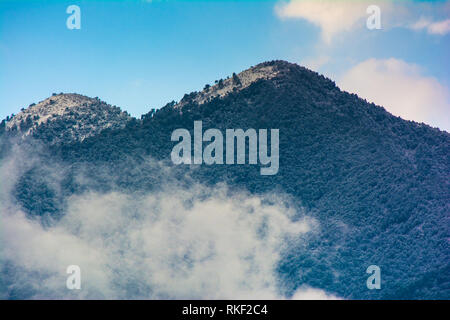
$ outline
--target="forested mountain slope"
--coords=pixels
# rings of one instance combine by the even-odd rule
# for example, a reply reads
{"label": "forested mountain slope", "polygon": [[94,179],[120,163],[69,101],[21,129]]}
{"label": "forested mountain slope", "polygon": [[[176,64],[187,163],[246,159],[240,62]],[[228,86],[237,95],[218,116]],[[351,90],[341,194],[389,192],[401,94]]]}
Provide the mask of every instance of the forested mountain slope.
{"label": "forested mountain slope", "polygon": [[[186,95],[181,102],[169,104],[138,119],[128,120],[124,128],[107,128],[99,133],[79,140],[68,139],[43,146],[42,156],[57,160],[64,169],[64,178],[51,185],[35,177],[46,175],[44,167],[32,167],[20,178],[15,190],[17,201],[32,215],[57,215],[64,209],[64,201],[69,195],[83,192],[87,187],[75,178],[81,172],[90,178],[89,187],[104,191],[115,189],[136,192],[156,189],[167,179],[179,180],[188,187],[193,181],[208,185],[227,183],[234,191],[245,190],[255,194],[270,193],[287,194],[298,205],[319,221],[321,231],[311,237],[305,246],[291,248],[278,265],[279,280],[286,283],[286,291],[292,291],[303,285],[321,288],[345,298],[450,298],[450,134],[434,128],[395,117],[382,108],[341,90],[330,80],[300,66],[282,61],[273,61],[261,64],[240,74],[233,76],[199,92]],[[194,120],[203,120],[203,129],[218,128],[223,132],[229,128],[280,129],[280,162],[278,174],[271,176],[261,176],[258,165],[181,165],[173,168],[175,174],[169,177],[155,165],[147,165],[149,157],[171,167],[170,154],[175,143],[171,141],[171,133],[178,128],[193,129]],[[368,290],[366,286],[366,268],[372,264],[380,266],[382,273],[382,290]],[[34,137],[46,141],[51,141],[46,130],[36,131]],[[53,135],[64,138],[66,127],[52,128]]]}

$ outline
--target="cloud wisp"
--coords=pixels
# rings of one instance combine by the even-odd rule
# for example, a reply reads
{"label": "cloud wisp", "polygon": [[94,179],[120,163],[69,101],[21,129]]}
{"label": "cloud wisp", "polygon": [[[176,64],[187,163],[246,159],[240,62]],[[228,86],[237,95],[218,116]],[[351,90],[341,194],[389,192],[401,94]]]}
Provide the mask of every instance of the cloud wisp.
{"label": "cloud wisp", "polygon": [[416,30],[426,30],[429,34],[440,35],[445,35],[449,33],[450,31],[450,19],[446,19],[441,21],[434,21],[430,19],[427,19],[422,17],[415,23],[411,26],[411,29]]}
{"label": "cloud wisp", "polygon": [[333,37],[340,33],[351,31],[366,15],[366,8],[371,3],[364,1],[333,1],[321,0],[317,1],[307,0],[302,0],[298,1],[290,1],[287,3],[280,4],[275,7],[275,11],[278,16],[283,19],[303,19],[319,27],[321,31],[321,36],[323,41],[328,44],[332,42]]}
{"label": "cloud wisp", "polygon": [[[281,19],[303,19],[316,26],[321,30],[321,39],[325,44],[330,45],[338,35],[366,29],[366,22],[370,15],[367,10],[369,7],[374,5],[380,8],[380,14],[382,22],[381,29],[388,29],[398,27],[418,31],[425,29],[432,35],[446,35],[450,29],[450,20],[446,19],[438,19],[442,12],[448,12],[450,9],[449,3],[433,2],[424,3],[406,0],[397,2],[382,0],[375,1],[365,0],[358,1],[346,0],[293,0],[280,3],[275,6],[275,14]],[[421,17],[424,11],[431,17],[426,19]]]}

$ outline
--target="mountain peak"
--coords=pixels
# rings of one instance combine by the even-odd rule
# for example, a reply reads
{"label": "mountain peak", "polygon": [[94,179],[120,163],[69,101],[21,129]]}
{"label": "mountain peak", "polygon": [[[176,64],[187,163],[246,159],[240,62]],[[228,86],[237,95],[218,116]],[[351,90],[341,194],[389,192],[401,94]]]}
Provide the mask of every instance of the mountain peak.
{"label": "mountain peak", "polygon": [[52,142],[59,142],[63,137],[72,140],[82,140],[88,137],[96,134],[103,129],[111,127],[122,127],[131,117],[125,112],[123,112],[117,107],[109,105],[97,98],[92,98],[82,95],[74,93],[63,93],[59,94],[54,94],[50,97],[36,104],[31,104],[27,109],[23,109],[20,113],[16,115],[6,123],[6,131],[18,131],[23,136],[35,135],[47,127],[53,130],[59,130],[59,134],[53,135]]}
{"label": "mountain peak", "polygon": [[253,83],[261,79],[268,80],[272,79],[280,75],[284,71],[288,71],[291,67],[302,68],[298,65],[281,60],[276,60],[272,61],[264,62],[243,71],[237,74],[235,73],[225,79],[216,80],[216,82],[213,86],[207,85],[205,87],[201,92],[194,92],[190,94],[186,94],[180,102],[174,108],[180,108],[189,103],[193,102],[200,105],[216,97],[223,97],[234,91],[239,91],[245,89]]}
{"label": "mountain peak", "polygon": [[36,104],[31,104],[28,108],[23,110],[12,118],[6,125],[6,129],[12,129],[15,125],[20,131],[20,123],[30,117],[34,120],[37,125],[44,123],[48,120],[57,115],[63,115],[71,109],[71,108],[85,104],[92,104],[97,100],[78,94],[66,94],[62,93],[60,94],[54,94],[50,97]]}

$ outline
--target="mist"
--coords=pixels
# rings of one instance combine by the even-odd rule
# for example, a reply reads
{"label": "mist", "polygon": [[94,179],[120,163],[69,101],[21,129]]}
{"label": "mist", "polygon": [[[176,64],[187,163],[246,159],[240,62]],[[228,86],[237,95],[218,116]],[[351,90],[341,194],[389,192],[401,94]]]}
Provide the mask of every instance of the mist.
{"label": "mist", "polygon": [[[10,157],[2,160],[0,170],[0,217],[1,257],[0,264],[3,281],[0,296],[7,299],[282,299],[318,299],[337,298],[319,289],[304,287],[291,296],[284,296],[283,283],[277,278],[276,267],[283,254],[291,244],[306,241],[305,235],[316,232],[319,227],[317,221],[307,216],[305,210],[296,206],[285,195],[254,195],[244,192],[235,192],[225,185],[210,187],[194,184],[187,187],[169,183],[152,192],[136,193],[116,189],[108,192],[89,190],[67,197],[62,218],[44,224],[41,217],[30,217],[17,203],[11,193],[16,181],[27,167],[34,165],[53,167],[52,174],[45,178],[53,182],[65,171],[62,165],[45,163],[18,147]],[[81,268],[81,290],[69,290],[66,286],[66,268],[75,264]]]}

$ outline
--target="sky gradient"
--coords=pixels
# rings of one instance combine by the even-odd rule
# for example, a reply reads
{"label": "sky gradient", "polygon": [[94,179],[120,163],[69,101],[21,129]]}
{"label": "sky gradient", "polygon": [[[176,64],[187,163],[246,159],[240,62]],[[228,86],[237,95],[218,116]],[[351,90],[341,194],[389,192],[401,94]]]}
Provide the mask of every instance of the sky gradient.
{"label": "sky gradient", "polygon": [[[449,111],[450,65],[450,1],[442,1],[253,1],[18,1],[0,0],[0,119],[49,96],[55,92],[74,92],[100,98],[137,116],[181,98],[185,93],[202,89],[204,85],[267,60],[281,59],[307,66],[333,79],[340,87],[384,106],[388,111],[407,119],[424,122],[450,131]],[[381,9],[382,30],[370,30],[365,26],[368,15],[365,8],[376,3]],[[81,10],[81,30],[68,30],[66,7],[77,4]]]}

